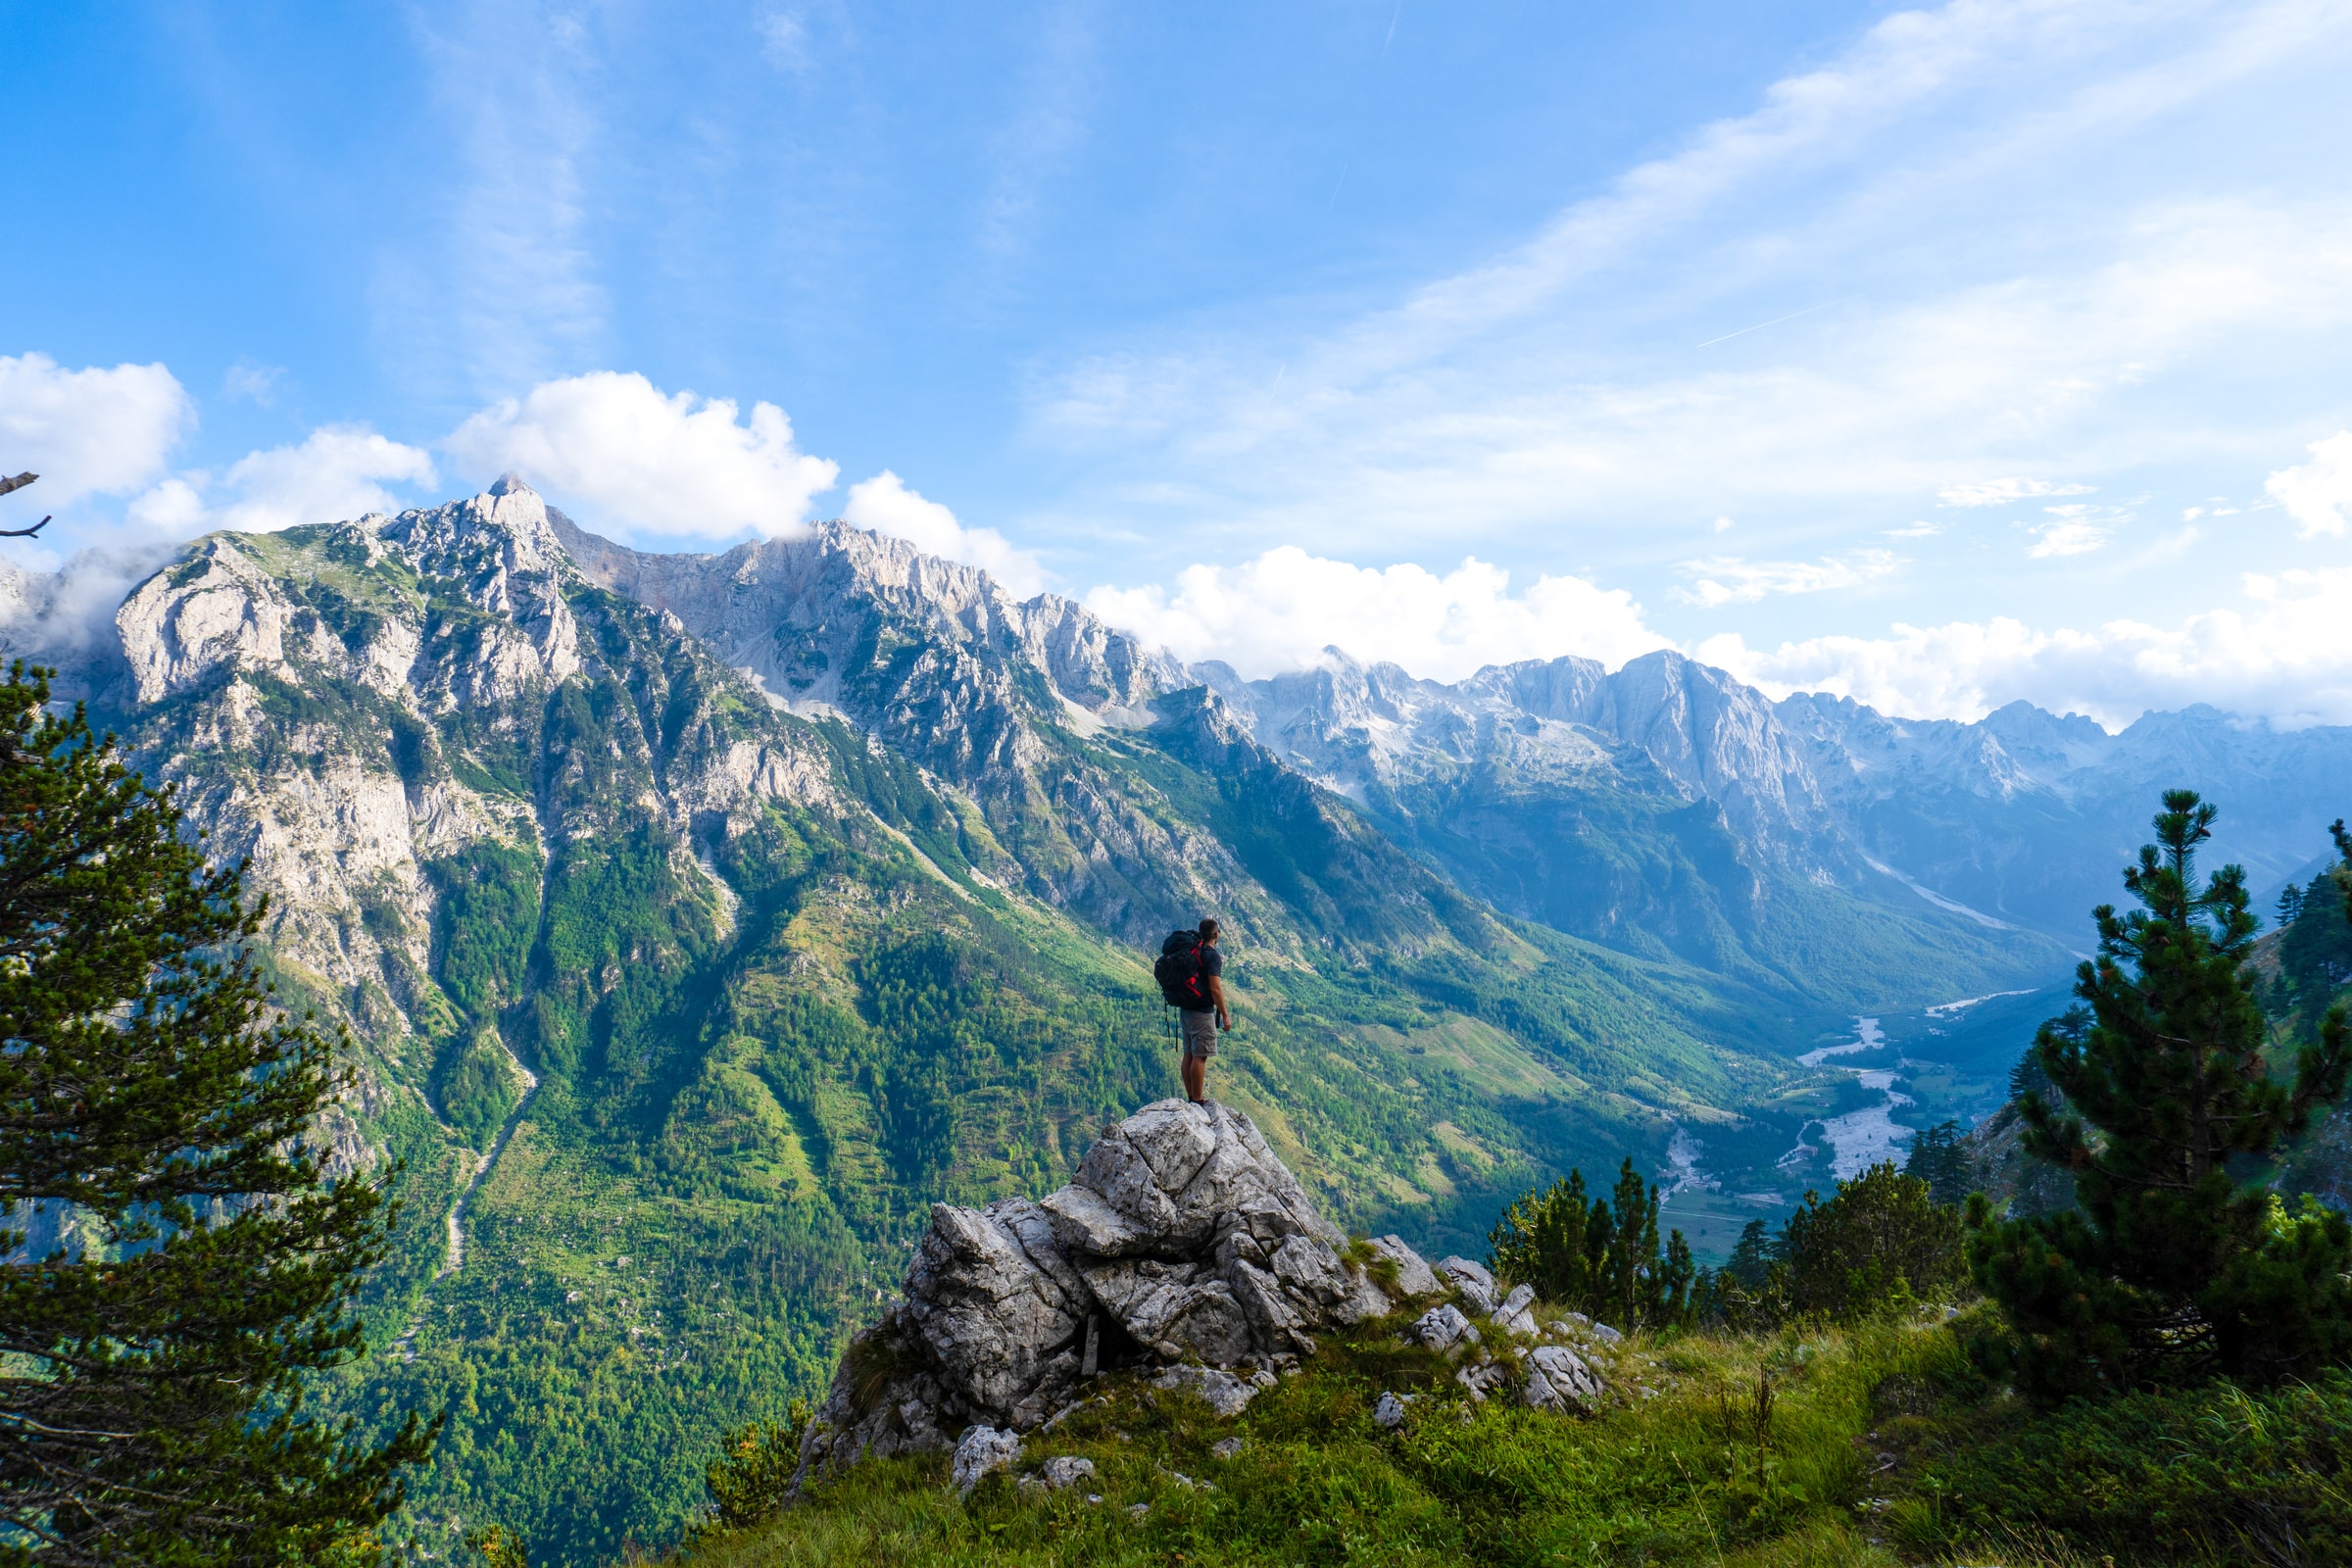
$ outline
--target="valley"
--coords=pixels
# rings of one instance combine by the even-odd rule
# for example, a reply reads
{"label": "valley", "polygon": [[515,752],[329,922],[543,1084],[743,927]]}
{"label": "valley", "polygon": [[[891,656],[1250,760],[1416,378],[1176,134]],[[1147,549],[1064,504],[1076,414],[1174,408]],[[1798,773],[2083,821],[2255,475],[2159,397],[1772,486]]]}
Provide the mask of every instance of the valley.
{"label": "valley", "polygon": [[1798,697],[1780,704],[1682,656],[1513,664],[1448,687],[1347,661],[1268,681],[1178,662],[1052,594],[1015,601],[988,574],[839,523],[708,557],[642,554],[584,533],[514,479],[452,505],[270,534],[210,534],[132,590],[91,650],[37,613],[11,624],[16,651],[47,658],[271,904],[264,935],[280,991],[346,1025],[363,1081],[334,1136],[351,1168],[397,1169],[405,1244],[369,1287],[376,1355],[321,1395],[373,1431],[415,1407],[452,1411],[403,1530],[416,1551],[446,1552],[470,1521],[505,1521],[548,1563],[586,1564],[675,1535],[700,1495],[698,1460],[722,1430],[821,1391],[843,1344],[893,1288],[931,1206],[1053,1190],[1101,1127],[1175,1090],[1173,1054],[1146,956],[1168,928],[1213,910],[1226,924],[1239,1024],[1211,1078],[1342,1226],[1476,1255],[1504,1201],[1570,1169],[1654,1171],[1701,1260],[1930,1124],[1989,1111],[2035,1023],[2059,1009],[2083,919],[2065,900],[2111,898],[2118,842],[2179,769],[2208,762],[2248,795],[2242,854],[2281,877],[2319,852],[2337,730],[2269,738],[2289,785],[2261,796],[2251,762],[2189,746],[2205,716],[2155,717],[2106,740],[2004,710],[1978,726],[1914,726]]}

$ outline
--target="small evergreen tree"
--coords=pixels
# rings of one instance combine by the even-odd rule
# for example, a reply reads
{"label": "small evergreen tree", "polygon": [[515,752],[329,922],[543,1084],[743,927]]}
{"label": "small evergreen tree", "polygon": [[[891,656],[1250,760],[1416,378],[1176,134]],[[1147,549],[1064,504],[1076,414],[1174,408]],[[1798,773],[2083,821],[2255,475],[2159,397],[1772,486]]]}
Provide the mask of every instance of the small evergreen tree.
{"label": "small evergreen tree", "polygon": [[[240,867],[207,872],[167,796],[149,792],[83,721],[48,713],[45,674],[17,666],[0,689],[0,1563],[205,1565],[373,1559],[373,1530],[402,1502],[401,1468],[425,1456],[430,1435],[414,1418],[381,1448],[303,1414],[303,1376],[357,1354],[360,1331],[345,1312],[359,1274],[382,1256],[391,1217],[378,1183],[329,1179],[311,1128],[344,1083],[318,1031],[274,1009],[247,948],[263,909],[243,904]],[[29,1255],[27,1227],[36,1211],[70,1216],[82,1243]]]}
{"label": "small evergreen tree", "polygon": [[1971,1257],[1979,1282],[2003,1307],[2014,1333],[1987,1351],[2028,1392],[2046,1400],[2222,1373],[2260,1383],[2312,1370],[2352,1353],[2352,1226],[2312,1206],[2290,1216],[2265,1189],[2233,1180],[2231,1161],[2265,1154],[2345,1089],[2348,1030],[2340,1004],[2325,1020],[2319,1042],[2300,1051],[2291,1089],[2271,1079],[2263,1062],[2264,1021],[2242,974],[2255,931],[2241,868],[2227,865],[2198,887],[2194,860],[2217,813],[2190,791],[2171,791],[2126,885],[2144,906],[2121,917],[2107,905],[2097,908],[2098,955],[2079,968],[2077,992],[2089,1010],[2042,1027],[2034,1060],[2065,1105],[2033,1092],[2020,1100],[2028,1152],[2074,1174],[2077,1210],[1999,1223],[1975,1202]]}
{"label": "small evergreen tree", "polygon": [[1582,1171],[1574,1171],[1545,1191],[1525,1194],[1508,1207],[1490,1234],[1490,1264],[1504,1280],[1532,1286],[1544,1299],[1624,1327],[1688,1322],[1695,1308],[1698,1271],[1685,1237],[1674,1229],[1660,1248],[1657,1191],[1641,1177],[1629,1157],[1624,1161],[1613,1197],[1589,1200]]}
{"label": "small evergreen tree", "polygon": [[1827,1203],[1811,1192],[1784,1228],[1780,1250],[1787,1268],[1788,1305],[1796,1313],[1841,1319],[1866,1316],[1910,1300],[1936,1298],[1946,1294],[1966,1276],[1961,1215],[1957,1209],[1935,1201],[1928,1181],[1901,1173],[1887,1160],[1843,1183]]}
{"label": "small evergreen tree", "polygon": [[1949,1120],[1915,1134],[1904,1167],[1904,1174],[1924,1181],[1935,1202],[1956,1208],[1962,1205],[1975,1184],[1974,1173],[1963,1135],[1957,1122]]}
{"label": "small evergreen tree", "polygon": [[1574,1170],[1547,1190],[1525,1194],[1513,1202],[1498,1219],[1490,1236],[1490,1264],[1501,1278],[1533,1287],[1541,1298],[1584,1310],[1594,1296],[1595,1253],[1604,1253],[1611,1233],[1605,1200],[1589,1203],[1582,1170]]}
{"label": "small evergreen tree", "polygon": [[1760,1218],[1753,1218],[1746,1223],[1736,1246],[1721,1272],[1750,1292],[1760,1290],[1765,1283],[1768,1271],[1777,1256],[1774,1241],[1766,1222]]}

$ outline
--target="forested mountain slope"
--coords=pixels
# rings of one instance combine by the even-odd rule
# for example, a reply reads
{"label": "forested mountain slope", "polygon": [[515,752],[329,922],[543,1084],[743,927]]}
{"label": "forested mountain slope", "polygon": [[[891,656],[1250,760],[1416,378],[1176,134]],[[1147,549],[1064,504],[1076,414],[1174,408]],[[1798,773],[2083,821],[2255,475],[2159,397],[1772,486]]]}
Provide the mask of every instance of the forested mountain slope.
{"label": "forested mountain slope", "polygon": [[[80,668],[104,718],[272,903],[266,938],[286,994],[349,1022],[364,1083],[333,1132],[352,1166],[404,1160],[405,1243],[371,1296],[381,1352],[325,1396],[379,1423],[419,1404],[454,1411],[438,1462],[416,1485],[413,1528],[437,1551],[467,1522],[505,1519],[553,1562],[583,1562],[674,1532],[698,1494],[697,1458],[725,1427],[819,1388],[936,1199],[966,1202],[1057,1186],[1094,1128],[1173,1089],[1173,1063],[1137,942],[1207,907],[1232,916],[1242,1029],[1218,1063],[1218,1094],[1249,1109],[1332,1213],[1471,1248],[1501,1198],[1571,1163],[1658,1162],[1679,1119],[1734,1165],[1768,1163],[1829,1091],[1785,1058],[1801,1027],[1754,994],[1680,962],[1636,957],[1499,915],[1398,849],[1355,808],[1267,754],[1214,693],[1125,678],[1087,625],[1058,644],[1044,618],[959,618],[927,593],[840,634],[828,617],[807,628],[834,680],[828,705],[788,712],[666,613],[593,579],[535,495],[512,483],[472,500],[385,519],[201,540],[122,605],[113,656]],[[883,551],[914,576],[951,569],[866,536],[835,531],[837,549]]]}

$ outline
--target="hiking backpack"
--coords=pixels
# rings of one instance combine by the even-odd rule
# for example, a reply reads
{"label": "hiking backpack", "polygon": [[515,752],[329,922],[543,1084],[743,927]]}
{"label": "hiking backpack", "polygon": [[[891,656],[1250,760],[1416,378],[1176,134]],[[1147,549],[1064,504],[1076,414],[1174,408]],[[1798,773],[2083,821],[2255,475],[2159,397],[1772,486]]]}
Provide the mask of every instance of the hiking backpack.
{"label": "hiking backpack", "polygon": [[1203,1010],[1213,1005],[1199,957],[1200,938],[1195,930],[1179,930],[1170,934],[1163,943],[1160,956],[1154,961],[1153,974],[1167,1004],[1181,1008]]}

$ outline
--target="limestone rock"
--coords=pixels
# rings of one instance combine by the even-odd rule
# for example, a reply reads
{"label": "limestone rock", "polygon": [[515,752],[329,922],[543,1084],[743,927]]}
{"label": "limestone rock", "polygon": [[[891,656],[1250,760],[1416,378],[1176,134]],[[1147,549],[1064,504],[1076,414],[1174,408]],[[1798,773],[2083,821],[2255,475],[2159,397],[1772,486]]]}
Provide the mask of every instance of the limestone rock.
{"label": "limestone rock", "polygon": [[1096,1467],[1092,1459],[1076,1456],[1057,1456],[1049,1459],[1041,1466],[1038,1475],[1045,1486],[1053,1490],[1066,1490],[1081,1481],[1094,1479]]}
{"label": "limestone rock", "polygon": [[1604,1387],[1597,1373],[1570,1348],[1547,1345],[1532,1351],[1527,1358],[1528,1378],[1523,1396],[1529,1406],[1562,1413],[1590,1411],[1603,1396]]}
{"label": "limestone rock", "polygon": [[1455,1381],[1467,1390],[1475,1400],[1483,1402],[1491,1391],[1502,1385],[1508,1378],[1510,1369],[1504,1362],[1485,1360],[1460,1368],[1455,1375]]}
{"label": "limestone rock", "polygon": [[1247,1439],[1237,1435],[1222,1440],[1211,1446],[1210,1452],[1212,1457],[1222,1460],[1229,1460],[1239,1455],[1247,1446]]}
{"label": "limestone rock", "polygon": [[1407,1406],[1412,1396],[1401,1396],[1392,1392],[1383,1392],[1374,1407],[1373,1420],[1382,1427],[1393,1430],[1402,1425],[1406,1417]]}
{"label": "limestone rock", "polygon": [[1596,1322],[1585,1314],[1572,1312],[1568,1314],[1565,1322],[1555,1322],[1552,1327],[1561,1334],[1593,1340],[1605,1346],[1613,1347],[1623,1342],[1624,1335],[1607,1324]]}
{"label": "limestone rock", "polygon": [[1272,1374],[1260,1369],[1244,1378],[1219,1369],[1188,1365],[1169,1367],[1152,1380],[1155,1387],[1167,1390],[1189,1389],[1200,1394],[1219,1416],[1228,1419],[1241,1413],[1257,1394],[1277,1381]]}
{"label": "limestone rock", "polygon": [[1515,1287],[1491,1315],[1491,1321],[1509,1332],[1532,1336],[1538,1332],[1532,1308],[1537,1295],[1532,1287],[1523,1284]]}
{"label": "limestone rock", "polygon": [[1457,1306],[1446,1304],[1430,1309],[1413,1325],[1412,1336],[1429,1348],[1441,1351],[1450,1350],[1457,1345],[1478,1345],[1481,1337]]}
{"label": "limestone rock", "polygon": [[1437,1272],[1448,1286],[1459,1291],[1472,1311],[1482,1317],[1494,1312],[1499,1298],[1497,1284],[1490,1271],[1476,1261],[1454,1254],[1444,1259],[1437,1265]]}
{"label": "limestone rock", "polygon": [[952,1479],[957,1490],[968,1494],[986,1474],[1005,1467],[1017,1461],[1022,1449],[1021,1439],[1013,1433],[980,1424],[967,1432],[956,1447],[952,1462]]}
{"label": "limestone rock", "polygon": [[1398,1236],[1390,1235],[1373,1239],[1369,1244],[1373,1250],[1397,1263],[1396,1286],[1406,1298],[1419,1298],[1437,1295],[1445,1288],[1427,1262]]}
{"label": "limestone rock", "polygon": [[938,1204],[904,1280],[904,1297],[854,1343],[804,1441],[799,1480],[863,1456],[949,1446],[948,1434],[972,1425],[1027,1433],[1072,1403],[1109,1343],[1158,1368],[1158,1386],[1193,1388],[1227,1417],[1275,1381],[1268,1367],[1314,1350],[1313,1333],[1387,1314],[1389,1296],[1339,1251],[1346,1238],[1320,1215],[1248,1116],[1221,1104],[1160,1101],[1106,1130],[1085,1155],[1074,1182],[1038,1202],[1005,1198],[978,1211]]}

